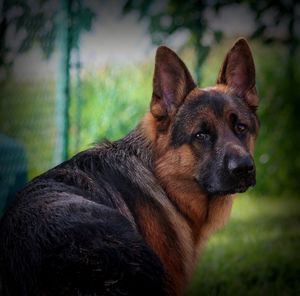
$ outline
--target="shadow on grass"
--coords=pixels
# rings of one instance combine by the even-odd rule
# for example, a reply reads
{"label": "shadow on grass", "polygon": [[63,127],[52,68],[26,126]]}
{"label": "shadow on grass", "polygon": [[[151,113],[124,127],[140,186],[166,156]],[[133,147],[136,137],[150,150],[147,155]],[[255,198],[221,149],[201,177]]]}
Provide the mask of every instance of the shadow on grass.
{"label": "shadow on grass", "polygon": [[[216,234],[209,242],[202,257],[187,295],[191,296],[196,295],[300,295],[300,201],[278,200],[268,199],[262,202],[254,197],[251,207],[252,214],[248,215],[248,208],[242,209],[249,201],[241,201],[238,206],[234,209],[231,221],[224,230]],[[243,218],[243,209],[245,213],[245,218]]]}

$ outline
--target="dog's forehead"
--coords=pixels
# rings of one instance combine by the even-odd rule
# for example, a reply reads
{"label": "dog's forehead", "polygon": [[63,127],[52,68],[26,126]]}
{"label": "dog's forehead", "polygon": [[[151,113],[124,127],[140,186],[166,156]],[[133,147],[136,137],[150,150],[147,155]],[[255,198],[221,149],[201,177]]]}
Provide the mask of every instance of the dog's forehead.
{"label": "dog's forehead", "polygon": [[208,88],[195,88],[187,97],[184,105],[185,112],[187,112],[191,115],[192,114],[198,114],[201,112],[205,113],[209,112],[218,118],[223,117],[225,112],[230,111],[234,112],[247,114],[249,110],[245,104],[241,99],[233,97],[227,92],[215,87]]}

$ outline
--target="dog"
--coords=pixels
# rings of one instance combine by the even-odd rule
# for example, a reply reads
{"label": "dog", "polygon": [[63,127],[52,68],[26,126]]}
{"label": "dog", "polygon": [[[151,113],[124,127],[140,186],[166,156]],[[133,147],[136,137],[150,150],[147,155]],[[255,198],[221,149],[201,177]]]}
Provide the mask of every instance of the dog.
{"label": "dog", "polygon": [[226,56],[214,87],[198,88],[183,61],[170,49],[164,46],[159,47],[156,53],[152,97],[149,110],[135,129],[122,139],[112,142],[105,141],[75,156],[32,180],[17,196],[15,202],[5,214],[0,225],[0,271],[4,295],[183,295],[205,242],[211,233],[222,227],[229,218],[234,194],[245,191],[256,182],[253,155],[254,145],[259,129],[259,121],[256,112],[259,101],[255,85],[255,68],[251,51],[245,39],[237,40]]}

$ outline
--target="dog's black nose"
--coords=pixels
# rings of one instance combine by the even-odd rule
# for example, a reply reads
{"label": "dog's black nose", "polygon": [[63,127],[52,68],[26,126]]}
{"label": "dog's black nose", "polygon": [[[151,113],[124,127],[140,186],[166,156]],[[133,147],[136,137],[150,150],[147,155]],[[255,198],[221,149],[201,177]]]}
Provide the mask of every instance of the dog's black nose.
{"label": "dog's black nose", "polygon": [[230,174],[236,177],[244,176],[248,176],[250,174],[254,172],[255,166],[254,168],[254,163],[251,157],[248,154],[244,156],[232,156],[228,161],[228,170]]}

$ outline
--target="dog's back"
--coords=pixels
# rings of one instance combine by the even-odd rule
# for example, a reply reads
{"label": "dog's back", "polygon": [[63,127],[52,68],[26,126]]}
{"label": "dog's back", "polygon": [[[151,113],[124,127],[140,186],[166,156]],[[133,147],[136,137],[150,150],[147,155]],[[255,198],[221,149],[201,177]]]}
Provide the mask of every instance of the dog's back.
{"label": "dog's back", "polygon": [[147,164],[147,155],[140,157],[134,146],[139,145],[139,150],[143,149],[140,138],[130,139],[133,145],[128,145],[127,140],[112,144],[107,143],[81,153],[64,163],[35,179],[17,196],[17,201],[2,220],[0,230],[1,277],[4,283],[4,290],[7,295],[158,295],[164,294],[164,273],[160,261],[143,239],[136,224],[137,197],[155,205],[150,193],[139,185],[137,178],[148,174],[151,179],[152,174]]}

